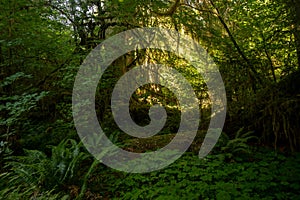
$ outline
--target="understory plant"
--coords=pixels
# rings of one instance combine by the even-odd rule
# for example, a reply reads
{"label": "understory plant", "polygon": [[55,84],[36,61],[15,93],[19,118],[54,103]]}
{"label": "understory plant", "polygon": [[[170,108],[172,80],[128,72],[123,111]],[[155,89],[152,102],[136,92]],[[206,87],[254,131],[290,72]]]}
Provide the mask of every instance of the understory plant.
{"label": "understory plant", "polygon": [[112,193],[112,199],[190,199],[212,199],[223,200],[238,199],[242,200],[249,199],[266,199],[299,199],[300,191],[300,177],[294,174],[299,174],[300,154],[295,154],[287,157],[282,154],[267,150],[260,150],[252,153],[252,160],[240,162],[225,162],[216,155],[209,155],[201,160],[196,156],[192,154],[186,154],[171,165],[162,170],[144,174],[131,174],[123,173],[123,178],[116,179],[113,187],[111,187]]}
{"label": "understory plant", "polygon": [[[1,174],[0,196],[6,199],[16,199],[16,197],[23,199],[38,199],[38,197],[50,199],[52,195],[53,199],[59,198],[67,198],[67,195],[58,194],[62,192],[65,186],[78,179],[79,166],[91,156],[83,151],[83,147],[81,143],[77,143],[74,139],[68,139],[63,141],[57,146],[51,146],[52,152],[49,158],[44,152],[36,150],[24,150],[25,155],[21,156],[11,156],[6,158],[5,172]],[[46,198],[48,194],[48,198]]]}
{"label": "understory plant", "polygon": [[244,128],[240,128],[235,134],[234,138],[230,138],[226,133],[222,132],[221,136],[213,151],[213,153],[218,155],[224,158],[224,159],[228,159],[233,160],[231,159],[237,160],[242,159],[244,155],[248,155],[252,153],[252,148],[249,144],[249,142],[258,140],[258,137],[253,135],[253,131],[244,131]]}

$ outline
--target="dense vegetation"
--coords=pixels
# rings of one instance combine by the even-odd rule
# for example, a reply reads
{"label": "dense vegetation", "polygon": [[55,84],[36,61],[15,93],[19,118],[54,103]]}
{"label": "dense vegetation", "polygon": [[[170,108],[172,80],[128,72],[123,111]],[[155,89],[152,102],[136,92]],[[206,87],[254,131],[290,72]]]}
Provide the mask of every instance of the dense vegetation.
{"label": "dense vegetation", "polygon": [[[296,0],[259,0],[255,1],[233,0],[109,0],[1,0],[0,6],[0,199],[201,199],[300,199],[300,154],[300,93],[300,2]],[[148,111],[151,106],[158,103],[165,106],[168,116],[165,126],[159,134],[150,138],[140,139],[129,137],[118,128],[113,119],[110,104],[111,93],[118,79],[131,69],[146,62],[163,64],[174,67],[178,71],[189,81],[199,100],[201,111],[201,120],[198,133],[187,153],[170,166],[162,170],[144,174],[133,174],[121,172],[111,169],[100,163],[87,151],[77,135],[72,116],[72,91],[76,74],[83,61],[93,48],[106,39],[120,32],[138,27],[161,27],[176,30],[189,36],[204,47],[217,65],[224,81],[227,99],[227,114],[223,132],[216,146],[206,158],[199,160],[197,154],[207,130],[211,114],[211,104],[205,82],[199,73],[198,75],[187,61],[171,53],[152,49],[138,50],[130,52],[116,60],[108,67],[99,83],[96,95],[96,111],[99,122],[113,142],[128,151],[141,152],[150,151],[160,148],[169,142],[177,132],[181,112],[176,97],[170,90],[159,85],[149,84],[142,87],[131,96],[130,103],[130,114],[137,124],[144,125],[149,123]]]}

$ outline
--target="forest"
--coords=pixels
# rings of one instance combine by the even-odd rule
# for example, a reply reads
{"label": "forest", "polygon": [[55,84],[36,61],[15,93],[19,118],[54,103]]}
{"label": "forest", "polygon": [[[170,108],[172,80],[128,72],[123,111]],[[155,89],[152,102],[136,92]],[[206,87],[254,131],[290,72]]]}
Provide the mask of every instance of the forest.
{"label": "forest", "polygon": [[[10,200],[23,199],[39,200],[44,199],[82,200],[111,199],[207,199],[227,200],[234,199],[300,199],[300,0],[68,0],[0,0],[0,199]],[[119,170],[106,165],[104,160],[106,152],[102,150],[96,157],[85,143],[88,139],[80,136],[75,116],[86,117],[85,113],[76,114],[74,105],[76,77],[89,55],[100,44],[125,31],[155,27],[175,31],[191,39],[201,46],[212,60],[220,74],[226,94],[226,118],[220,128],[211,128],[210,122],[216,116],[207,79],[197,71],[187,57],[194,54],[192,45],[189,53],[179,55],[162,49],[148,48],[136,48],[116,58],[102,73],[95,90],[93,106],[98,123],[111,143],[122,149],[139,155],[158,151],[177,138],[185,108],[180,102],[177,91],[156,83],[147,83],[135,89],[128,100],[128,114],[135,125],[144,128],[153,124],[152,108],[158,105],[163,107],[166,115],[165,122],[158,133],[149,137],[134,137],[120,128],[115,118],[112,95],[119,80],[130,72],[145,64],[162,64],[170,71],[166,73],[171,82],[182,81],[171,74],[171,68],[179,72],[190,85],[196,99],[199,114],[195,136],[182,156],[160,169],[142,173]],[[221,132],[212,150],[204,157],[199,159],[199,152],[207,138],[207,132]],[[138,160],[131,170],[147,168]],[[185,99],[189,97],[188,90],[179,91]],[[90,138],[96,145],[104,137]],[[120,43],[114,47],[121,50],[124,44]],[[150,77],[162,78],[154,72]],[[81,101],[79,107],[90,103]]]}

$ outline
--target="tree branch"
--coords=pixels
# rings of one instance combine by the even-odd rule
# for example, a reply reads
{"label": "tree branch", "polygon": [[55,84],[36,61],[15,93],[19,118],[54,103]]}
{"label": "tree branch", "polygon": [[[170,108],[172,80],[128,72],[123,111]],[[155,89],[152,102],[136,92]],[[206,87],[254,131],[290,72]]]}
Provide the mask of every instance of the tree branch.
{"label": "tree branch", "polygon": [[173,3],[166,12],[157,12],[153,11],[156,15],[161,16],[172,16],[175,12],[177,8],[178,8],[180,4],[180,0],[175,0],[174,5]]}
{"label": "tree branch", "polygon": [[[234,46],[243,59],[247,64],[249,66],[252,73],[249,73],[251,79],[253,80],[257,80],[261,83],[262,82],[258,75],[257,71],[255,70],[253,66],[250,62],[248,58],[246,57],[244,53],[241,49],[231,32],[225,21],[220,14],[219,10],[215,5],[213,1],[214,0],[210,0],[211,5],[213,6],[216,11],[216,14],[221,23],[229,36]],[[256,90],[255,88],[256,88],[254,84],[253,86],[253,89]]]}

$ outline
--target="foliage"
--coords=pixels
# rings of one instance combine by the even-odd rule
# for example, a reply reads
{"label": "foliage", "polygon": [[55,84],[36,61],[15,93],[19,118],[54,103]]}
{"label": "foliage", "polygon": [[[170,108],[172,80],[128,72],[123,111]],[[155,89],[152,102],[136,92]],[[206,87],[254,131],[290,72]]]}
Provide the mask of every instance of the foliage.
{"label": "foliage", "polygon": [[223,132],[215,147],[213,151],[219,153],[223,156],[228,159],[232,159],[237,156],[237,158],[241,158],[241,157],[236,155],[248,155],[252,153],[252,149],[250,145],[249,146],[249,142],[257,141],[257,137],[253,135],[253,131],[250,131],[243,133],[244,128],[240,128],[234,135],[234,139],[230,139],[228,135],[227,134]]}
{"label": "foliage", "polygon": [[40,93],[28,94],[25,93],[19,96],[20,95],[15,95],[10,97],[6,97],[6,96],[1,97],[0,101],[6,101],[6,105],[5,106],[1,106],[0,111],[6,110],[5,111],[7,112],[7,116],[9,116],[5,119],[2,119],[0,125],[5,125],[9,127],[16,124],[21,118],[24,118],[24,113],[28,114],[29,110],[30,111],[36,107],[37,102],[42,98],[48,94],[44,91]]}
{"label": "foliage", "polygon": [[[41,196],[48,192],[50,194],[54,190],[61,190],[64,185],[79,179],[78,170],[82,162],[91,156],[82,150],[82,144],[70,139],[66,139],[68,140],[62,141],[58,146],[54,146],[50,149],[52,150],[51,157],[47,157],[43,152],[36,150],[25,150],[25,156],[15,156],[7,157],[8,160],[5,167],[7,171],[1,175],[1,184],[2,189],[1,191],[2,197],[12,198],[10,194],[18,193],[23,198],[33,198],[36,196]],[[10,181],[3,181],[8,180]]]}
{"label": "foliage", "polygon": [[266,143],[272,143],[275,148],[280,148],[284,147],[292,151],[299,151],[300,138],[298,133],[299,127],[299,115],[296,113],[299,113],[300,105],[299,97],[300,93],[298,86],[300,79],[300,75],[299,71],[292,73],[286,77],[276,84],[266,88],[261,94],[257,95],[257,100],[261,103],[257,105],[257,111],[254,111],[254,115],[261,116],[255,120],[254,120],[256,129],[262,131],[263,135],[262,140]]}
{"label": "foliage", "polygon": [[[53,0],[1,0],[0,5],[0,164],[1,170],[0,199],[98,199],[109,198],[136,199],[293,199],[299,198],[299,168],[299,154],[284,155],[270,151],[253,151],[253,141],[260,140],[255,145],[266,146],[270,145],[281,151],[300,151],[299,121],[300,45],[300,2],[292,0],[247,1],[227,0],[182,1],[140,0]],[[87,154],[77,137],[72,116],[72,88],[77,71],[88,53],[101,42],[114,34],[137,27],[160,27],[174,29],[192,38],[204,47],[219,67],[226,89],[228,105],[226,124],[220,139],[213,151],[208,157],[199,161],[193,154],[188,154],[169,167],[161,171],[147,174],[126,174],[112,170],[102,165]],[[128,142],[127,150],[148,151],[160,148],[169,142],[177,131],[181,117],[180,106],[176,97],[168,88],[152,84],[145,85],[134,92],[130,100],[130,113],[134,121],[139,125],[146,126],[149,122],[148,110],[151,106],[157,103],[164,105],[168,115],[166,124],[158,135],[150,138],[138,139],[127,136],[116,126],[111,112],[110,101],[112,91],[119,78],[134,67],[148,63],[159,63],[175,69],[187,79],[199,100],[201,119],[197,137],[190,150],[197,152],[206,132],[211,115],[211,101],[207,87],[202,77],[187,61],[172,53],[154,49],[131,51],[117,59],[108,67],[99,83],[95,96],[96,103],[95,108],[99,122],[111,140],[122,148]]]}
{"label": "foliage", "polygon": [[170,166],[163,170],[146,174],[124,174],[124,178],[116,182],[115,187],[111,188],[114,198],[131,199],[226,199],[291,199],[298,198],[299,194],[299,176],[293,176],[299,172],[299,166],[300,158],[299,154],[289,157],[270,151],[260,151],[258,152],[253,152],[248,161],[242,162],[234,162],[226,163],[216,155],[210,155],[201,161],[195,156],[187,154]]}

